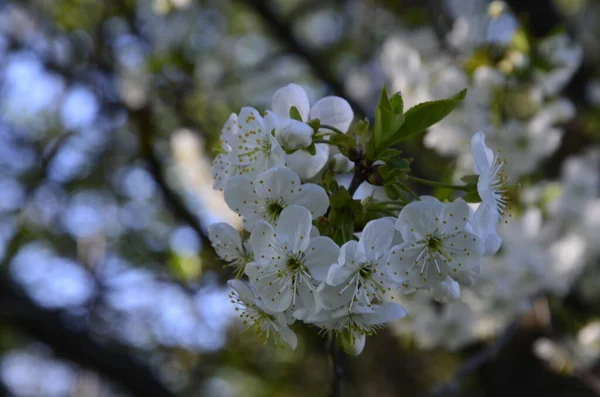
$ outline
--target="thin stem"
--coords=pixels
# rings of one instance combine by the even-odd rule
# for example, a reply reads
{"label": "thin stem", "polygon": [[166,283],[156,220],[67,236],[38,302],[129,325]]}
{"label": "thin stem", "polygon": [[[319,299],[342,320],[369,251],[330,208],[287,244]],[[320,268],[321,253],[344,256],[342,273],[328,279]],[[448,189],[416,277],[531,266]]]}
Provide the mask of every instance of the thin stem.
{"label": "thin stem", "polygon": [[335,127],[329,125],[321,124],[320,127],[320,129],[326,129],[335,132],[336,134],[340,134],[342,135],[345,133]]}
{"label": "thin stem", "polygon": [[343,384],[344,370],[342,360],[342,353],[337,345],[335,335],[330,331],[328,339],[328,348],[330,355],[332,364],[331,397],[342,397],[342,388]]}
{"label": "thin stem", "polygon": [[359,162],[355,162],[355,168],[353,177],[350,184],[348,188],[348,192],[352,198],[364,180],[363,176],[362,167],[360,167]]}
{"label": "thin stem", "polygon": [[465,191],[469,188],[468,187],[467,185],[455,185],[449,184],[433,181],[428,180],[412,176],[408,176],[407,179],[415,182],[435,187],[448,188],[456,190],[461,190]]}
{"label": "thin stem", "polygon": [[416,200],[420,200],[420,197],[412,190],[406,186],[402,184],[399,184],[399,187],[404,191],[414,198]]}

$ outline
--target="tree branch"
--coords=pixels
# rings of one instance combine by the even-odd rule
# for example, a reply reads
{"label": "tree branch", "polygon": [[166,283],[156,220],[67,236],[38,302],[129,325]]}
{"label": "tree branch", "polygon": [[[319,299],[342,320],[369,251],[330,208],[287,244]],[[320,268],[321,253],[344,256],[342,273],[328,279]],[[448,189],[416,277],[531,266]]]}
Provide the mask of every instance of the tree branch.
{"label": "tree branch", "polygon": [[273,11],[275,7],[270,0],[246,0],[242,2],[255,11],[263,20],[274,36],[281,40],[291,51],[303,59],[308,65],[316,76],[330,87],[335,94],[346,99],[354,110],[359,116],[372,118],[372,115],[360,104],[349,95],[343,84],[327,66],[330,62],[326,59],[322,59],[314,55],[311,51],[306,48],[294,34],[290,28],[290,24],[285,22]]}
{"label": "tree branch", "polygon": [[343,354],[340,350],[337,344],[335,335],[330,331],[328,339],[328,348],[331,359],[332,374],[331,383],[331,397],[341,397],[342,395],[343,380],[345,375],[342,359]]}
{"label": "tree branch", "polygon": [[436,388],[434,392],[434,397],[448,397],[456,395],[461,390],[461,384],[466,377],[471,374],[496,357],[496,356],[502,349],[509,342],[519,329],[519,325],[518,321],[513,321],[495,341],[488,346],[477,353],[470,357],[456,373],[453,379],[449,382],[441,385]]}
{"label": "tree branch", "polygon": [[5,323],[19,328],[36,339],[51,346],[56,352],[77,363],[95,370],[121,385],[135,396],[145,397],[149,396],[166,397],[176,396],[164,386],[155,376],[149,368],[126,353],[126,348],[113,341],[110,345],[97,342],[89,332],[79,332],[65,325],[62,318],[64,314],[60,311],[44,309],[38,306],[9,276],[5,270],[0,276],[0,298],[18,303],[19,309],[28,315],[10,316],[0,312],[0,323]]}

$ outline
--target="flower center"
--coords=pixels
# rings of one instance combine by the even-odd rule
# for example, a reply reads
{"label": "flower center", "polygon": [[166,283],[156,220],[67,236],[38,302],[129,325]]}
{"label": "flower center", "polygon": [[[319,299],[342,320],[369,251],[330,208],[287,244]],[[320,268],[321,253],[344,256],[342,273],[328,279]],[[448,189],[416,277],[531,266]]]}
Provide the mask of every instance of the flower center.
{"label": "flower center", "polygon": [[291,272],[295,272],[301,269],[303,265],[303,261],[299,258],[294,256],[292,256],[287,259],[286,266],[286,268]]}
{"label": "flower center", "polygon": [[369,263],[366,263],[362,265],[359,270],[359,276],[364,279],[369,279],[374,270],[373,266]]}
{"label": "flower center", "polygon": [[440,237],[435,235],[428,239],[426,244],[429,250],[432,251],[441,251],[442,245],[442,241]]}
{"label": "flower center", "polygon": [[271,221],[278,219],[281,213],[285,207],[283,202],[279,200],[275,201],[268,201],[266,207],[267,213]]}

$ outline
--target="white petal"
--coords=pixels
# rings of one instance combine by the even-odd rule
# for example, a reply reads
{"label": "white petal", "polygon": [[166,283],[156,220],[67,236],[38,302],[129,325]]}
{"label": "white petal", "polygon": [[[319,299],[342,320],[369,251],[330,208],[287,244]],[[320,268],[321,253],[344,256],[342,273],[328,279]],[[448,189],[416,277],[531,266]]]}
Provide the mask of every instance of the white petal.
{"label": "white petal", "polygon": [[323,281],[327,278],[329,269],[338,259],[340,249],[334,241],[328,237],[322,236],[311,239],[310,243],[307,250],[305,260],[305,265],[309,270],[312,276],[319,282]]}
{"label": "white petal", "polygon": [[259,203],[255,203],[256,199],[255,189],[252,182],[241,176],[235,176],[237,177],[230,178],[225,185],[224,192],[224,198],[228,206],[235,212],[242,216],[249,216],[254,215],[254,212],[257,208]]}
{"label": "white petal", "polygon": [[300,86],[296,84],[289,84],[277,90],[273,96],[271,104],[271,108],[276,115],[282,118],[289,118],[289,113],[292,106],[296,107],[302,117],[302,121],[307,121],[308,119],[310,107],[309,100],[305,90]]}
{"label": "white petal", "polygon": [[263,119],[259,111],[251,107],[243,107],[240,112],[237,121],[244,131],[253,131],[260,132],[264,129]]}
{"label": "white petal", "polygon": [[278,323],[278,330],[280,334],[281,339],[285,342],[294,350],[296,349],[298,341],[296,335],[286,324]]}
{"label": "white petal", "polygon": [[344,290],[345,285],[341,284],[336,286],[332,286],[325,283],[319,285],[316,291],[317,300],[319,305],[319,309],[332,310],[338,309],[350,303],[354,293],[352,288],[347,288]]}
{"label": "white petal", "polygon": [[237,123],[238,117],[236,113],[231,113],[226,122],[221,130],[221,138],[224,142],[228,142],[235,135],[239,132],[239,128]]}
{"label": "white petal", "polygon": [[277,271],[277,267],[274,263],[264,262],[266,266],[252,266],[250,271],[247,271],[250,281],[255,287],[262,302],[267,311],[276,312],[282,312],[288,309],[292,302],[292,291],[288,284],[284,289],[284,278],[278,276]]}
{"label": "white petal", "polygon": [[258,196],[264,198],[268,198],[279,199],[286,196],[295,189],[301,185],[300,179],[297,174],[288,168],[282,167],[276,167],[268,170],[258,176],[254,183],[254,188]]}
{"label": "white petal", "polygon": [[234,290],[242,301],[251,304],[255,304],[256,299],[255,295],[247,284],[240,280],[234,279],[232,280],[228,280],[227,284],[228,284],[230,288]]}
{"label": "white petal", "polygon": [[452,277],[461,284],[467,286],[472,286],[477,279],[480,273],[480,266],[478,262],[475,266],[465,269],[455,274],[453,272]]}
{"label": "white petal", "polygon": [[312,223],[312,218],[309,211],[303,207],[292,205],[284,209],[280,215],[276,229],[277,234],[280,241],[285,242],[289,245],[289,250],[294,253],[305,251],[310,241],[310,235]]}
{"label": "white petal", "polygon": [[242,241],[239,232],[230,225],[226,223],[209,224],[208,229],[209,239],[218,256],[226,261],[231,261],[237,259],[242,248]]}
{"label": "white petal", "polygon": [[271,144],[271,151],[269,155],[266,159],[264,167],[260,172],[264,172],[270,168],[282,166],[285,166],[286,158],[286,154],[279,143],[274,137],[269,134],[268,136]]}
{"label": "white petal", "polygon": [[492,150],[487,147],[485,143],[485,136],[482,132],[478,132],[473,135],[471,142],[473,159],[474,159],[475,170],[477,174],[490,170],[493,164],[494,156]]}
{"label": "white petal", "polygon": [[363,320],[366,324],[379,324],[384,323],[405,317],[407,313],[404,307],[398,304],[394,303],[388,303],[386,304],[378,305],[374,305],[373,309],[375,313],[371,314],[365,314],[362,316]]}
{"label": "white petal", "polygon": [[290,205],[299,205],[309,210],[313,219],[315,219],[325,214],[329,206],[329,198],[325,190],[321,186],[313,184],[305,184],[299,187],[296,183],[294,190],[285,192],[284,197],[285,201]]}
{"label": "white petal", "polygon": [[211,173],[212,178],[214,182],[212,187],[215,189],[222,189],[227,181],[232,176],[231,174],[232,167],[227,154],[220,153],[213,159]]}
{"label": "white petal", "polygon": [[460,295],[460,285],[450,277],[447,277],[444,281],[432,287],[433,297],[435,300],[443,303],[447,303],[455,301],[459,299]]}
{"label": "white petal", "polygon": [[355,270],[347,266],[337,263],[339,264],[334,264],[329,268],[327,276],[327,284],[333,286],[340,285],[350,278],[355,272]]}
{"label": "white petal", "polygon": [[366,255],[366,259],[369,261],[374,261],[378,260],[386,255],[390,249],[395,232],[394,224],[389,218],[380,218],[382,219],[373,220],[367,223],[361,235],[359,242],[359,247]]}
{"label": "white petal", "polygon": [[415,241],[422,240],[427,233],[432,233],[442,225],[441,217],[444,205],[436,199],[435,201],[426,200],[414,201],[405,206],[400,212],[398,219],[395,226],[400,232],[404,241]]}
{"label": "white petal", "polygon": [[334,96],[329,96],[321,99],[314,104],[310,111],[310,119],[319,119],[321,124],[335,127],[343,132],[347,132],[354,118],[354,114],[350,105],[345,99]]}
{"label": "white petal", "polygon": [[285,156],[286,165],[293,170],[299,175],[301,179],[309,179],[315,176],[327,164],[329,157],[329,146],[326,144],[316,144],[316,153],[314,156],[304,150],[299,150],[291,154]]}
{"label": "white petal", "polygon": [[275,231],[271,225],[264,221],[259,221],[254,228],[249,238],[249,242],[255,257],[257,260],[264,259],[268,259],[279,254],[275,249],[277,243],[277,239],[275,236]]}
{"label": "white petal", "polygon": [[440,230],[444,233],[449,234],[455,233],[459,231],[463,231],[467,222],[468,222],[470,215],[470,207],[463,199],[458,199],[453,202],[445,205],[442,214],[442,225]]}
{"label": "white petal", "polygon": [[358,270],[360,260],[364,259],[359,255],[358,248],[358,242],[351,240],[342,246],[339,252],[338,263],[334,263],[328,271],[327,280],[327,284],[332,285],[339,285],[345,281]]}

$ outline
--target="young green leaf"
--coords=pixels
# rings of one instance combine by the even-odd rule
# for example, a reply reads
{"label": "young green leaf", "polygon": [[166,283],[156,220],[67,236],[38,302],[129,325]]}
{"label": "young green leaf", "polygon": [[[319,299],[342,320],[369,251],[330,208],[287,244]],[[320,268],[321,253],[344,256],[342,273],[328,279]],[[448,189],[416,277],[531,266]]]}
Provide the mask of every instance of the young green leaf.
{"label": "young green leaf", "polygon": [[379,148],[385,148],[395,144],[410,136],[420,132],[440,121],[445,117],[460,104],[466,95],[466,89],[460,92],[456,95],[450,98],[434,101],[421,103],[408,110],[404,115],[404,120],[400,127],[394,134],[384,141],[382,145],[376,146]]}
{"label": "young green leaf", "polygon": [[373,131],[373,143],[374,151],[376,152],[382,148],[386,141],[390,139],[402,125],[404,123],[403,104],[401,93],[396,93],[391,99],[387,97],[387,92],[384,85],[381,94],[380,101],[375,113],[375,125]]}

